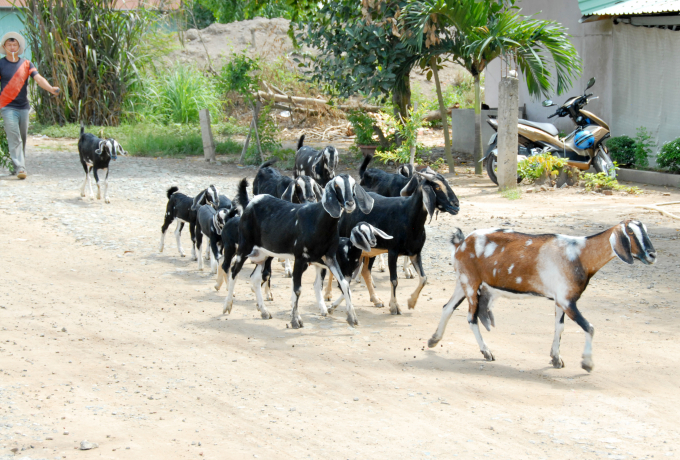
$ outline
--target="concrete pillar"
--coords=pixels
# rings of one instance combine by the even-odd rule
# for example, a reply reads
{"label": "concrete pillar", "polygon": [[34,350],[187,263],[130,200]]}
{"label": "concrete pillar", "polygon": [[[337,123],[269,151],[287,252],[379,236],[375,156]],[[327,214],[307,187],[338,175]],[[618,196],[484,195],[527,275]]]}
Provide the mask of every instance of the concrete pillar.
{"label": "concrete pillar", "polygon": [[518,79],[513,77],[503,77],[499,85],[498,130],[498,159],[497,176],[500,190],[515,188],[517,187],[517,164],[518,142],[518,120],[519,90]]}
{"label": "concrete pillar", "polygon": [[208,109],[199,110],[199,118],[201,127],[204,152],[204,157],[206,161],[213,163],[216,161],[216,152],[215,145],[211,129],[210,114]]}

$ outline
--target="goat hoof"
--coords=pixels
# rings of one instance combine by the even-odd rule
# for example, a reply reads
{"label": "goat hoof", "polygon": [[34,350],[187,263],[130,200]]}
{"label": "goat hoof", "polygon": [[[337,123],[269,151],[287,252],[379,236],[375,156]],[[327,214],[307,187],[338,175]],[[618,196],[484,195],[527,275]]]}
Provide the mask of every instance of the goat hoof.
{"label": "goat hoof", "polygon": [[327,301],[332,301],[332,294],[328,294],[324,296],[324,300]]}
{"label": "goat hoof", "polygon": [[439,343],[440,339],[436,339],[433,337],[428,340],[428,347],[431,348],[435,347],[438,343]]}
{"label": "goat hoof", "polygon": [[583,369],[590,373],[593,370],[594,366],[593,360],[589,358],[582,360],[581,366]]}
{"label": "goat hoof", "polygon": [[273,296],[274,295],[270,293],[270,294],[266,296],[265,300],[268,301],[272,301],[274,300]]}
{"label": "goat hoof", "polygon": [[552,357],[552,359],[551,363],[554,368],[559,369],[560,369],[565,367],[563,360],[559,356],[557,357]]}
{"label": "goat hoof", "polygon": [[400,315],[402,314],[400,309],[398,305],[396,304],[392,305],[390,305],[390,313],[393,315]]}
{"label": "goat hoof", "polygon": [[186,254],[182,253],[180,253],[181,258],[182,257],[186,257]]}
{"label": "goat hoof", "polygon": [[296,317],[298,318],[292,318],[291,325],[292,328],[294,329],[298,329],[303,327],[303,323],[300,317]]}
{"label": "goat hoof", "polygon": [[261,318],[266,320],[271,319],[272,319],[272,315],[265,309],[262,309],[261,312]]}
{"label": "goat hoof", "polygon": [[413,301],[413,303],[410,299],[407,304],[408,304],[408,309],[410,310],[415,309],[416,303],[416,301]]}
{"label": "goat hoof", "polygon": [[353,315],[348,315],[347,320],[348,324],[353,327],[358,326],[358,319]]}
{"label": "goat hoof", "polygon": [[214,289],[217,291],[219,291],[221,286],[217,284],[215,286],[214,284]]}
{"label": "goat hoof", "polygon": [[495,361],[495,358],[491,352],[487,350],[488,351],[481,351],[487,361]]}
{"label": "goat hoof", "polygon": [[231,302],[227,302],[229,303],[225,303],[223,310],[223,314],[230,314],[232,309],[233,303]]}

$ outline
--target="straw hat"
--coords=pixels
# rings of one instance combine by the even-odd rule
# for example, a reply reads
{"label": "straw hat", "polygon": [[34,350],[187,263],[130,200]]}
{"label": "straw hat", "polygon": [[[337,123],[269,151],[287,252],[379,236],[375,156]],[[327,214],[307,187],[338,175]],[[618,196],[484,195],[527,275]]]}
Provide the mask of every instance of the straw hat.
{"label": "straw hat", "polygon": [[18,33],[14,32],[7,32],[0,40],[0,55],[6,55],[7,53],[4,47],[5,42],[9,39],[12,38],[18,41],[19,45],[19,49],[17,55],[23,54],[26,49],[26,42],[23,36]]}

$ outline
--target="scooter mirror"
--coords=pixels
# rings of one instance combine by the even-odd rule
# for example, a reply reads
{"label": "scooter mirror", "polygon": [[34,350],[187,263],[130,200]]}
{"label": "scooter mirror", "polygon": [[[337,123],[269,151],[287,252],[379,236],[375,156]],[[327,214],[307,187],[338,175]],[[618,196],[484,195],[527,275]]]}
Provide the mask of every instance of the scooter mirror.
{"label": "scooter mirror", "polygon": [[550,107],[554,105],[553,101],[551,100],[546,100],[542,102],[542,105],[545,107]]}
{"label": "scooter mirror", "polygon": [[587,84],[586,91],[590,88],[595,84],[596,80],[593,76],[588,82]]}

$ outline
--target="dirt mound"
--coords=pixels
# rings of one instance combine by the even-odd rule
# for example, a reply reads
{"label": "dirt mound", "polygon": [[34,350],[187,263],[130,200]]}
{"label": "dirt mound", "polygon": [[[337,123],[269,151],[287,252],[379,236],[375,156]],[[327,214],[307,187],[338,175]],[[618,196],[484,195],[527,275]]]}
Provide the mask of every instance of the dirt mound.
{"label": "dirt mound", "polygon": [[[170,60],[188,63],[194,62],[203,67],[207,67],[208,61],[206,54],[206,49],[213,63],[213,68],[218,69],[226,62],[233,53],[239,53],[245,51],[250,57],[259,56],[265,59],[276,59],[280,57],[290,57],[294,50],[292,39],[287,35],[290,21],[282,18],[269,19],[261,18],[256,18],[251,20],[241,21],[228,24],[213,24],[203,30],[191,29],[187,30],[184,36],[183,48],[171,54]],[[419,69],[414,69],[411,74],[412,89],[420,91],[428,97],[436,97],[433,81],[427,81],[425,75],[420,73]],[[462,75],[466,75],[466,71],[457,65],[450,64],[440,71],[440,78],[443,86],[458,83]]]}

